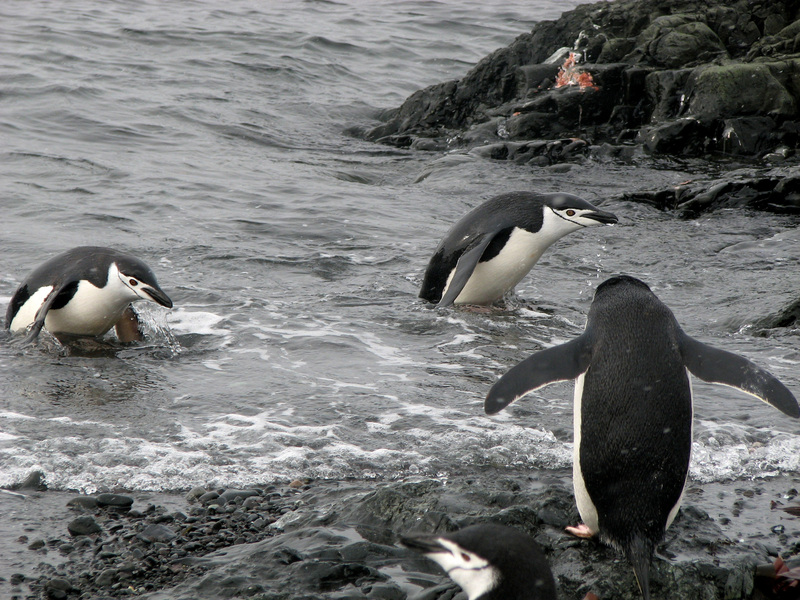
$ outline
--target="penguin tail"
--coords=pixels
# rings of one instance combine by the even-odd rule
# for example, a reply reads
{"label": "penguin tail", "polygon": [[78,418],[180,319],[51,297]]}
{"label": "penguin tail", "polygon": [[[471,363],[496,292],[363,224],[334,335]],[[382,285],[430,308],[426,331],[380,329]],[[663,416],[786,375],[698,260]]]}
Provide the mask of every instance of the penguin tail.
{"label": "penguin tail", "polygon": [[644,600],[650,600],[649,581],[649,569],[654,550],[654,545],[640,534],[634,534],[633,538],[626,549],[626,555],[633,568],[643,599]]}

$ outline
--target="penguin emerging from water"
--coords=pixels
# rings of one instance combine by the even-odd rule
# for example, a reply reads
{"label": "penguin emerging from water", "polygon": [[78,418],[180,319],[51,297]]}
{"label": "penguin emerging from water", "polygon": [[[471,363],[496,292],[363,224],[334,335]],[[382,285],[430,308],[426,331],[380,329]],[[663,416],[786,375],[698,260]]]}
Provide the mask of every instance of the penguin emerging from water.
{"label": "penguin emerging from water", "polygon": [[791,417],[800,417],[800,408],[793,394],[775,377],[743,357],[705,345],[684,333],[671,312],[642,281],[626,276],[616,276],[597,286],[584,333],[570,342],[537,352],[507,372],[491,389],[484,403],[487,414],[497,413],[519,397],[557,381],[576,379],[574,397],[574,437],[573,482],[577,505],[584,524],[567,530],[582,537],[594,536],[624,552],[633,567],[644,599],[649,599],[649,565],[656,545],[660,542],[679,509],[688,472],[692,439],[693,401],[689,372],[705,381],[734,387],[774,406]]}
{"label": "penguin emerging from water", "polygon": [[530,270],[549,246],[562,237],[581,228],[619,222],[615,215],[601,210],[579,197],[562,193],[540,194],[528,192],[511,192],[490,199],[473,210],[456,223],[439,244],[427,268],[419,297],[440,307],[455,304],[491,304],[513,288]]}
{"label": "penguin emerging from water", "polygon": [[557,600],[556,587],[549,565],[536,544],[529,536],[513,528],[492,524],[481,524],[465,528],[457,532],[431,536],[402,537],[400,542],[407,547],[425,555],[439,564],[446,572],[466,593],[469,600]]}
{"label": "penguin emerging from water", "polygon": [[100,336],[116,325],[121,342],[138,339],[138,320],[130,304],[138,300],[149,300],[168,308],[173,306],[172,300],[160,289],[154,274],[146,264],[133,256],[105,247],[84,246],[74,248],[49,260],[32,272],[15,291],[7,310],[5,327],[13,333],[23,332],[30,327],[26,341],[33,341],[44,327],[53,335],[66,334],[84,336]]}

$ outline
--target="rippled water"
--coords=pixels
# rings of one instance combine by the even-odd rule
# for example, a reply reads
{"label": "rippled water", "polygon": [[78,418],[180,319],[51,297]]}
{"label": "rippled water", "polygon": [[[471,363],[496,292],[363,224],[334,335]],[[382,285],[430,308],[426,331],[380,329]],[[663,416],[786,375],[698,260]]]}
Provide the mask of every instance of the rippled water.
{"label": "rippled water", "polygon": [[[581,332],[594,289],[605,277],[622,271],[643,278],[674,311],[688,333],[714,345],[745,354],[800,392],[798,330],[760,331],[758,322],[797,298],[800,234],[792,217],[723,210],[692,220],[612,198],[624,192],[657,189],[733,167],[700,163],[667,163],[639,157],[630,164],[589,160],[566,171],[488,161],[468,152],[430,153],[378,146],[347,135],[348,127],[369,125],[419,87],[458,77],[489,52],[575,4],[551,0],[503,2],[502,8],[474,0],[454,2],[244,2],[170,4],[113,2],[6,2],[1,6],[0,171],[3,187],[0,253],[0,305],[4,306],[23,277],[42,261],[72,246],[92,243],[124,249],[148,261],[176,306],[172,311],[142,306],[152,330],[147,345],[65,350],[47,338],[34,349],[0,339],[0,486],[9,486],[39,468],[52,489],[176,490],[209,483],[232,486],[303,476],[393,478],[415,473],[438,475],[484,469],[565,468],[571,457],[571,384],[550,386],[491,419],[483,414],[482,398],[497,377],[536,349],[568,339]],[[582,195],[619,215],[621,224],[572,234],[545,255],[505,308],[478,314],[461,310],[431,310],[415,298],[424,268],[437,242],[454,220],[491,195],[516,189],[563,190]],[[692,476],[704,482],[799,470],[798,423],[740,393],[695,382],[698,418]]]}

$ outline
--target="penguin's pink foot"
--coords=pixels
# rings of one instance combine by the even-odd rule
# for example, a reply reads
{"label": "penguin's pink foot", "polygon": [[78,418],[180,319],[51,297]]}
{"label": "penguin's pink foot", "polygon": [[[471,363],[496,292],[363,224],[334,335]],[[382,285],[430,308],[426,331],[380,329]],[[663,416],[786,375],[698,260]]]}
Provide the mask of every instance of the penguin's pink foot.
{"label": "penguin's pink foot", "polygon": [[592,538],[595,534],[589,528],[589,527],[582,523],[581,523],[576,526],[569,526],[565,528],[566,532],[580,538],[587,539]]}

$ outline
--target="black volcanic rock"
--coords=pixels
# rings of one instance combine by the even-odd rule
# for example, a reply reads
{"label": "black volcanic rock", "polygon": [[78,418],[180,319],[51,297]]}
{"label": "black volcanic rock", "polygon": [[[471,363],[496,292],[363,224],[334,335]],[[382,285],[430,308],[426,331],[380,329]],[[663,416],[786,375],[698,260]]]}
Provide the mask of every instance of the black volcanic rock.
{"label": "black volcanic rock", "polygon": [[[554,21],[543,21],[509,45],[484,58],[460,80],[438,84],[414,93],[401,106],[386,113],[384,123],[364,133],[368,140],[415,148],[472,147],[488,144],[530,144],[543,140],[581,138],[589,145],[638,141],[648,152],[695,156],[715,152],[758,157],[784,147],[791,153],[798,145],[798,115],[800,111],[800,8],[794,0],[703,0],[618,0],[580,6]],[[571,50],[579,60],[574,72],[584,78],[558,87],[556,80],[560,67]],[[503,158],[503,152],[493,151],[493,158]],[[518,151],[505,154],[519,157]]]}

